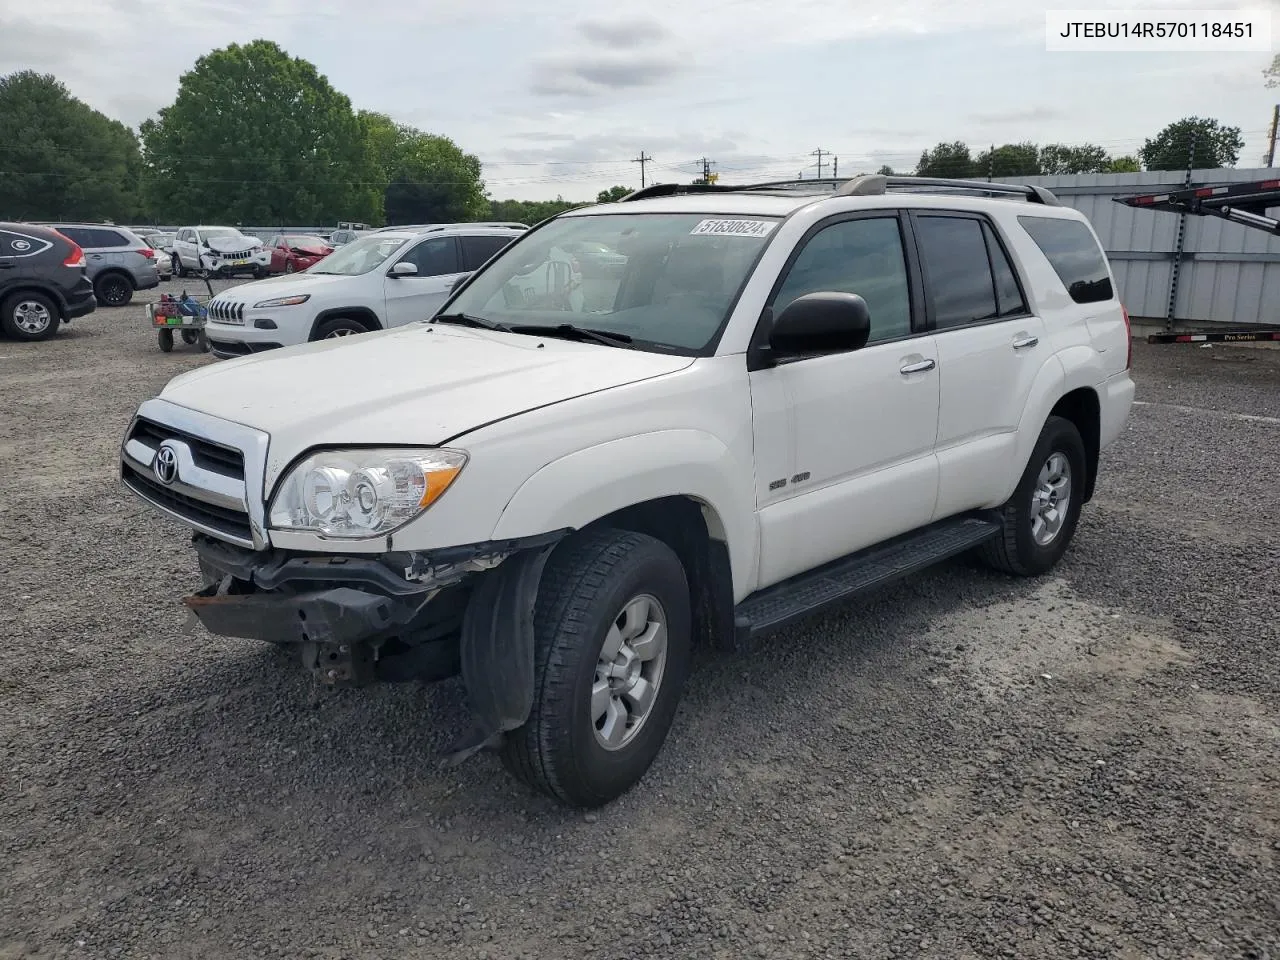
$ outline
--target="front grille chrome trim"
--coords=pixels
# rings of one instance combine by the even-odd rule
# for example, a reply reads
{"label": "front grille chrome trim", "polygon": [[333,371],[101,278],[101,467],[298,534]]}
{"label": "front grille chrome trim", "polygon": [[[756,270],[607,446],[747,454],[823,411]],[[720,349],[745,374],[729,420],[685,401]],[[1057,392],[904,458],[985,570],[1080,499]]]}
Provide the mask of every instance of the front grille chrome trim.
{"label": "front grille chrome trim", "polygon": [[[222,540],[257,550],[265,549],[271,545],[265,522],[265,475],[270,435],[250,427],[204,414],[157,397],[141,404],[120,448],[122,479],[128,488],[150,505],[189,526]],[[243,458],[243,480],[205,469],[193,462],[194,474],[182,473],[187,463],[180,458],[179,469],[188,489],[172,488],[175,495],[201,501],[213,509],[242,511],[246,517],[248,538],[199,519],[185,516],[142,492],[151,481],[151,458],[144,451],[148,445],[140,443],[129,449],[139,418],[186,436],[175,437],[177,452],[182,457],[181,442],[187,439],[204,442],[231,452],[239,452]],[[204,489],[194,489],[197,479],[210,485]],[[129,482],[129,472],[139,474],[139,482]]]}

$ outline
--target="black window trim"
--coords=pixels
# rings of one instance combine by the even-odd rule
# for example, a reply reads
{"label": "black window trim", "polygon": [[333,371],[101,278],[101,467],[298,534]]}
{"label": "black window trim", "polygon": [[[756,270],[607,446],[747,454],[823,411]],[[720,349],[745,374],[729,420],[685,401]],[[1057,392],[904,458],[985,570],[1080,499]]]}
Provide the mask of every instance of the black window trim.
{"label": "black window trim", "polygon": [[[987,229],[983,232],[989,263],[994,269],[993,240],[997,251],[1011,270],[1024,312],[1001,315],[998,319],[1017,319],[1031,317],[1035,315],[1031,310],[1024,285],[1017,266],[998,231],[996,225],[987,218],[983,217]],[[993,268],[992,275],[996,298],[997,309],[1000,310],[1000,292]]]}
{"label": "black window trim", "polygon": [[[914,208],[908,211],[910,220],[914,223],[917,219],[933,217],[976,220],[989,226],[1012,271],[1022,297],[1025,312],[970,322],[962,325],[938,328],[936,322],[936,310],[928,277],[928,269],[917,243],[917,254],[919,267],[925,291],[925,313],[928,332],[933,335],[945,335],[950,333],[994,324],[1034,318],[1036,314],[1032,311],[1020,265],[1010,254],[1008,245],[997,224],[987,214],[975,211],[925,208]],[[992,289],[994,301],[999,310],[999,298],[993,270],[991,270]],[[990,270],[991,258],[984,231],[983,237]]]}
{"label": "black window trim", "polygon": [[746,354],[748,372],[834,355],[830,353],[764,360],[764,350],[773,321],[775,301],[797,260],[812,238],[824,229],[844,222],[869,219],[897,219],[908,281],[910,332],[902,336],[869,342],[863,349],[904,342],[930,335],[925,327],[924,290],[917,248],[907,209],[884,207],[871,210],[847,211],[826,217],[812,224],[794,246],[773,284],[749,342]]}

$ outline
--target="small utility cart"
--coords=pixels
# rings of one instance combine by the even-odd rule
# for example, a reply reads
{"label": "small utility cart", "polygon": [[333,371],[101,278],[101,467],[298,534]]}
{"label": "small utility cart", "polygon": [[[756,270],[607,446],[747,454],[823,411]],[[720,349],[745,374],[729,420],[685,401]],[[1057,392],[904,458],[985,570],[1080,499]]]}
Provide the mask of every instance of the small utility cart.
{"label": "small utility cart", "polygon": [[148,319],[156,331],[160,350],[167,353],[172,351],[174,344],[174,334],[178,333],[185,344],[197,346],[201,352],[209,352],[210,346],[205,332],[208,310],[208,303],[214,296],[211,285],[206,277],[209,298],[202,300],[192,297],[185,291],[178,297],[163,293],[158,301],[147,305]]}
{"label": "small utility cart", "polygon": [[[1214,216],[1280,237],[1280,221],[1267,215],[1267,211],[1280,206],[1280,179],[1265,180],[1183,188],[1162,193],[1116,198],[1115,202],[1135,208],[1199,216]],[[1157,344],[1223,342],[1280,342],[1280,327],[1268,325],[1237,329],[1216,330],[1209,332],[1163,333],[1148,335],[1148,342]]]}

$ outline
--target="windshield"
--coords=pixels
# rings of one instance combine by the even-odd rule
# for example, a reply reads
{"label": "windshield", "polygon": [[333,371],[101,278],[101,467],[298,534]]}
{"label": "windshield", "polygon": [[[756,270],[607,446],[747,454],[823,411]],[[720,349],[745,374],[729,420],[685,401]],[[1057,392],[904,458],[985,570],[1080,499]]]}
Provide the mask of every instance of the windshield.
{"label": "windshield", "polygon": [[344,245],[317,265],[308,269],[307,274],[328,274],[352,276],[365,274],[375,269],[406,243],[406,239],[375,235],[364,237]]}
{"label": "windshield", "polygon": [[231,228],[207,228],[200,231],[202,238],[206,240],[217,238],[239,238],[243,236],[238,230]]}
{"label": "windshield", "polygon": [[288,245],[292,247],[301,247],[305,248],[309,247],[320,248],[328,244],[318,236],[310,235],[292,235],[285,238]]}
{"label": "windshield", "polygon": [[[508,326],[569,324],[629,336],[638,347],[693,354],[705,349],[717,336],[742,285],[778,221],[771,217],[737,218],[704,214],[652,214],[593,215],[561,218],[517,240],[502,253],[442,310],[443,314],[467,314]],[[605,270],[596,261],[604,255],[614,262]]]}

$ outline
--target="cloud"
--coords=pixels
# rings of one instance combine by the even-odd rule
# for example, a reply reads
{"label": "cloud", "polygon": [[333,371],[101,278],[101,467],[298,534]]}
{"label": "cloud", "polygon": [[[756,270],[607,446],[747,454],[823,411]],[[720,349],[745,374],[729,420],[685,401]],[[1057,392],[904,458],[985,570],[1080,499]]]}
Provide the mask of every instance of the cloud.
{"label": "cloud", "polygon": [[985,127],[1014,125],[1022,125],[1059,119],[1064,116],[1064,112],[1056,108],[1044,107],[1034,107],[1030,108],[990,113],[980,113],[971,115],[969,119],[973,122]]}
{"label": "cloud", "polygon": [[691,58],[680,50],[669,31],[655,19],[640,19],[605,21],[592,19],[579,22],[576,31],[578,36],[565,48],[537,59],[533,65],[532,91],[538,95],[590,97],[611,92],[657,86],[681,73],[690,63]]}

